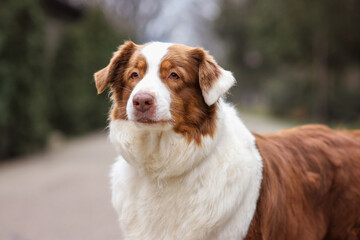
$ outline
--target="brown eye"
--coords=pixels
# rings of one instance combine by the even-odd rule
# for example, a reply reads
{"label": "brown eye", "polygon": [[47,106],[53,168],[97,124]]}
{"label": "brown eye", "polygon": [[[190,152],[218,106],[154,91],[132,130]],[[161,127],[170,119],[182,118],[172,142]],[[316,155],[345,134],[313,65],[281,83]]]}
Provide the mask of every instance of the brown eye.
{"label": "brown eye", "polygon": [[134,79],[140,78],[139,77],[138,73],[134,72],[131,74],[131,78]]}
{"label": "brown eye", "polygon": [[171,79],[172,79],[176,80],[180,78],[176,73],[172,72],[169,77]]}

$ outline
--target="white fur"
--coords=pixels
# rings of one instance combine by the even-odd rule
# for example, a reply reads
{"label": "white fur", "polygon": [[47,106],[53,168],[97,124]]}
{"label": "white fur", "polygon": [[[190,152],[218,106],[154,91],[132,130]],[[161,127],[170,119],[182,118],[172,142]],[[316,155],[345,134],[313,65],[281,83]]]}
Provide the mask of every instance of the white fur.
{"label": "white fur", "polygon": [[127,105],[127,114],[129,120],[135,120],[134,113],[134,107],[132,103],[132,100],[135,94],[141,92],[146,92],[151,94],[155,99],[155,104],[156,108],[155,112],[155,116],[153,120],[158,121],[167,121],[171,119],[170,107],[171,99],[170,94],[167,88],[160,78],[159,73],[159,67],[162,59],[167,52],[168,47],[172,45],[171,43],[166,43],[154,42],[145,46],[141,51],[142,55],[145,57],[147,64],[147,70],[145,75],[142,80],[138,83],[132,92],[129,98]]}
{"label": "white fur", "polygon": [[112,182],[112,202],[119,215],[121,226],[127,239],[162,240],[183,239],[206,239],[237,240],[245,237],[254,214],[259,193],[262,176],[262,161],[255,144],[255,139],[239,119],[234,108],[221,100],[218,104],[216,135],[212,138],[207,136],[203,138],[201,147],[193,143],[188,144],[182,135],[174,133],[170,126],[142,127],[131,121],[115,120],[110,123],[110,139],[121,155],[113,166],[111,174]]}
{"label": "white fur", "polygon": [[206,92],[203,88],[202,92],[204,99],[208,106],[212,105],[234,85],[236,81],[231,72],[223,69],[219,69],[221,70],[221,74],[219,78],[213,85],[210,89],[206,90]]}

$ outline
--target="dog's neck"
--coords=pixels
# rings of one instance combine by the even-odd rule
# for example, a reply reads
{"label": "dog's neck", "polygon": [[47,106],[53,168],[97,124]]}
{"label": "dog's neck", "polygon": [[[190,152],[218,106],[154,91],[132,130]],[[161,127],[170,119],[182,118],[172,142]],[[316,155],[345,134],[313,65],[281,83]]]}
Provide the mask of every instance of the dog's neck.
{"label": "dog's neck", "polygon": [[[226,115],[229,108],[226,103],[220,100],[218,104],[218,118],[216,121],[216,132],[213,137],[207,136],[202,137],[201,145],[197,144],[193,141],[189,143],[182,135],[175,133],[170,125],[164,126],[146,126],[132,121],[122,120],[113,120],[110,124],[110,139],[117,150],[127,162],[135,168],[140,174],[144,174],[152,178],[161,179],[177,177],[185,174],[191,169],[200,165],[204,159],[208,157],[216,147],[222,144],[220,141],[226,128],[223,116]],[[253,136],[241,122],[237,126],[233,126],[245,136],[244,141],[251,141],[249,142],[244,142],[245,146],[253,143]]]}
{"label": "dog's neck", "polygon": [[110,124],[110,139],[119,153],[122,155],[125,160],[142,174],[158,180],[168,178],[172,178],[184,175],[191,169],[199,165],[212,151],[220,138],[223,124],[221,123],[222,119],[217,119],[217,132],[212,138],[208,135],[203,137],[200,145],[192,141],[190,142],[180,134],[173,132],[171,125],[153,126],[144,126],[133,121],[121,120],[113,120]]}

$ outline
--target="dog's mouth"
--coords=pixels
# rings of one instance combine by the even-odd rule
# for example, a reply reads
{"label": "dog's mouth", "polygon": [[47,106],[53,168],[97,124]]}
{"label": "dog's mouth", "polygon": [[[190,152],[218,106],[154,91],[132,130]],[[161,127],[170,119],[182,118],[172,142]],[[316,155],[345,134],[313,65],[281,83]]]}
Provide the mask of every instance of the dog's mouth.
{"label": "dog's mouth", "polygon": [[158,122],[148,117],[140,117],[142,118],[138,118],[136,121],[136,122],[148,124],[153,124]]}
{"label": "dog's mouth", "polygon": [[144,117],[141,117],[135,120],[136,122],[146,124],[150,124],[148,125],[155,124],[168,123],[171,121],[169,120],[155,120],[146,116],[142,116]]}

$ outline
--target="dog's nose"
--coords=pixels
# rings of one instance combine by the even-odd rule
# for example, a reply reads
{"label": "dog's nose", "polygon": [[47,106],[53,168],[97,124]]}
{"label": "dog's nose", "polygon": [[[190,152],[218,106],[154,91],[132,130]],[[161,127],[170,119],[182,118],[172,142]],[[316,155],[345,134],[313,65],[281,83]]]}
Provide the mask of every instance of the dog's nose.
{"label": "dog's nose", "polygon": [[149,110],[154,104],[154,98],[151,94],[147,93],[138,93],[134,95],[133,100],[133,105],[136,110],[141,112],[145,112]]}

